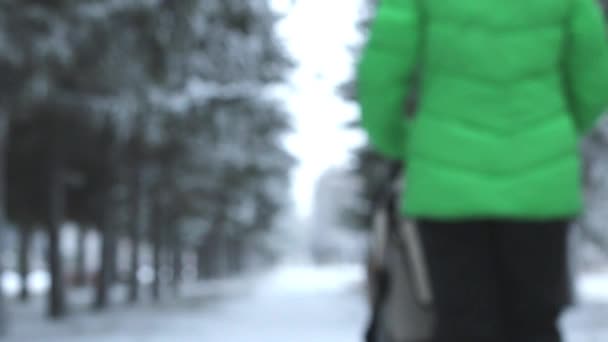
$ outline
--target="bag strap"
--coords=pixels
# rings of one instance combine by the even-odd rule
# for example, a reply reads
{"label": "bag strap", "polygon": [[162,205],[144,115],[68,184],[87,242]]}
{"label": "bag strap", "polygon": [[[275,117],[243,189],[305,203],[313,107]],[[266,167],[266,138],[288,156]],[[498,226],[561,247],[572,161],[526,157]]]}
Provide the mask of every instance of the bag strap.
{"label": "bag strap", "polygon": [[[380,188],[374,197],[373,207],[372,209],[374,213],[380,210],[385,210],[387,217],[387,222],[388,228],[387,233],[388,237],[397,237],[401,235],[396,227],[400,226],[398,197],[400,189],[395,186],[402,175],[403,168],[401,162],[392,162],[389,168],[387,180]],[[390,289],[390,275],[386,269],[380,269],[377,278],[377,284],[378,294],[375,298],[368,327],[365,334],[365,342],[378,342],[379,327],[382,309],[386,302]],[[422,49],[419,45],[418,50],[417,65],[412,78],[412,89],[420,86],[420,73],[422,61]],[[424,0],[413,0],[416,4],[418,13],[422,18],[420,25],[424,25],[425,17],[422,2]],[[416,98],[418,94],[413,94]],[[407,105],[408,109],[411,106]]]}

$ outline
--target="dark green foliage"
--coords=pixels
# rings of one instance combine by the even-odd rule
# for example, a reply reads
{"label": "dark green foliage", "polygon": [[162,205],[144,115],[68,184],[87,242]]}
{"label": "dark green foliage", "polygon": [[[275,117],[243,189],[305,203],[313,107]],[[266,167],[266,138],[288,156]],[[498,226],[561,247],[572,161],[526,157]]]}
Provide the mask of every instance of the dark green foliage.
{"label": "dark green foliage", "polygon": [[[228,239],[240,258],[247,258],[240,250],[270,231],[287,198],[288,172],[294,161],[282,147],[281,137],[290,128],[285,113],[271,96],[267,87],[281,81],[291,64],[274,36],[274,16],[265,0],[240,1],[208,0],[161,1],[129,0],[122,1],[78,0],[30,1],[1,0],[0,8],[0,112],[10,115],[9,149],[7,153],[7,201],[9,218],[21,227],[43,226],[53,235],[61,223],[69,220],[98,230],[104,238],[103,261],[97,294],[97,307],[105,306],[107,289],[114,279],[110,259],[116,238],[126,233],[133,244],[151,243],[157,250],[197,248],[215,243],[210,238]],[[59,292],[51,310],[54,315],[63,315],[65,306]],[[140,262],[138,254],[133,254],[132,271],[134,276]],[[137,299],[136,277],[131,276],[132,298]],[[53,257],[50,269],[60,272],[59,258]],[[174,258],[174,266],[179,268],[179,258]],[[158,242],[159,235],[171,237]]]}

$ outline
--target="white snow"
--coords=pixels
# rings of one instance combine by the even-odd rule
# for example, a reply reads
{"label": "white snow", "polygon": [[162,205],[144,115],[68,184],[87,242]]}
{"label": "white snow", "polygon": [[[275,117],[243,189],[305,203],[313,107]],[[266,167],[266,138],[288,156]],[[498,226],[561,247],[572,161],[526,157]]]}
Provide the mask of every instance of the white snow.
{"label": "white snow", "polygon": [[331,293],[338,293],[349,287],[355,288],[364,276],[362,268],[356,265],[342,265],[320,268],[301,265],[296,265],[289,267],[279,268],[274,272],[269,274],[263,283],[267,284],[259,289],[258,294],[266,297],[279,295],[284,296],[324,294]]}
{"label": "white snow", "polygon": [[200,342],[350,342],[359,340],[366,317],[363,295],[356,286],[362,278],[362,271],[359,266],[348,265],[320,268],[301,266],[281,267],[257,279],[245,278],[211,283],[207,286],[187,287],[178,303],[130,308],[122,308],[115,303],[112,311],[102,314],[73,314],[68,320],[54,323],[40,320],[33,311],[36,307],[13,313],[17,315],[12,323],[13,332],[5,341],[16,342],[111,342]]}
{"label": "white snow", "polygon": [[[28,275],[26,281],[26,285],[29,291],[34,294],[41,294],[46,293],[50,287],[51,280],[48,272],[40,270],[35,270]],[[11,270],[5,270],[2,275],[0,284],[1,284],[3,293],[7,296],[10,297],[16,296],[19,292],[22,286],[22,280],[19,274]]]}
{"label": "white snow", "polygon": [[[584,302],[603,302],[608,304],[608,268],[605,271],[585,274],[581,275],[578,280],[577,284],[579,295],[579,299]],[[608,326],[608,321],[606,321],[606,325]]]}
{"label": "white snow", "polygon": [[[319,268],[303,265],[292,264],[283,266],[261,276],[219,281],[184,288],[181,299],[174,302],[155,305],[145,304],[131,308],[114,303],[111,311],[102,314],[84,313],[85,307],[78,308],[67,320],[53,323],[39,318],[42,303],[35,303],[25,308],[21,305],[15,305],[11,323],[12,333],[5,341],[12,342],[173,342],[347,342],[360,341],[367,317],[366,301],[361,287],[364,276],[362,266],[352,265],[327,266]],[[580,289],[587,300],[564,316],[563,323],[566,342],[608,342],[608,303],[598,300],[607,296],[608,288],[604,287],[604,292],[587,284],[603,283],[608,274],[598,274],[582,277]]]}

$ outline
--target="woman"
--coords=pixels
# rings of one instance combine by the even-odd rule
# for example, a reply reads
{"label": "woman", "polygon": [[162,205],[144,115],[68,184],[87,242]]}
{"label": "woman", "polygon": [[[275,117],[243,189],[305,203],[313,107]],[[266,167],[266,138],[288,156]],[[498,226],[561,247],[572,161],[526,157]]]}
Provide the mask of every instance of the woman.
{"label": "woman", "polygon": [[[608,40],[601,10],[594,0],[382,0],[372,27],[371,36],[358,69],[358,82],[363,124],[374,147],[386,157],[405,161],[407,168],[407,188],[402,207],[403,214],[417,219],[429,265],[437,314],[435,342],[465,342],[488,341],[536,342],[560,342],[557,321],[564,305],[566,268],[566,236],[569,222],[582,211],[581,160],[578,149],[580,138],[588,132],[608,106]],[[408,95],[414,70],[418,70],[420,96],[415,120],[406,120],[402,114],[403,101]]]}

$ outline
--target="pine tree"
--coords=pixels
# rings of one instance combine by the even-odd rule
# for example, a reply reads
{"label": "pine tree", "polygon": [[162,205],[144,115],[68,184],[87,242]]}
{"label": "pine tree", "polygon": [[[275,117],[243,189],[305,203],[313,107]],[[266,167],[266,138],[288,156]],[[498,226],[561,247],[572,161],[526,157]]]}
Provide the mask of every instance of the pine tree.
{"label": "pine tree", "polygon": [[[157,253],[156,266],[160,271],[164,251],[173,253],[174,283],[178,284],[181,249],[212,245],[214,236],[225,242],[222,250],[209,250],[214,258],[226,255],[235,270],[240,268],[247,243],[272,229],[274,218],[285,203],[287,176],[293,161],[281,146],[281,137],[289,128],[286,116],[268,89],[280,81],[290,64],[274,36],[274,16],[266,1],[187,0],[175,2],[77,0],[29,1],[6,0],[0,3],[0,71],[9,76],[0,80],[0,113],[10,114],[10,134],[2,137],[9,140],[6,203],[11,219],[24,229],[37,224],[45,225],[51,241],[48,257],[52,276],[52,289],[49,299],[49,312],[54,318],[66,314],[62,266],[59,250],[59,231],[66,220],[97,229],[103,236],[102,263],[97,283],[96,307],[103,308],[109,300],[108,291],[114,280],[115,239],[126,233],[131,241],[130,301],[138,299],[139,245],[151,241]],[[160,274],[156,274],[156,291],[160,295]]]}

